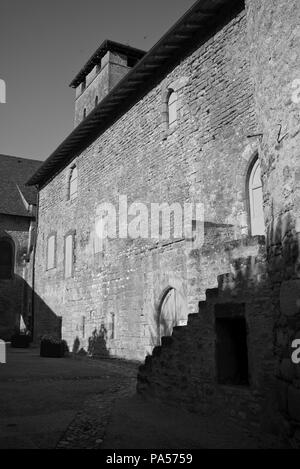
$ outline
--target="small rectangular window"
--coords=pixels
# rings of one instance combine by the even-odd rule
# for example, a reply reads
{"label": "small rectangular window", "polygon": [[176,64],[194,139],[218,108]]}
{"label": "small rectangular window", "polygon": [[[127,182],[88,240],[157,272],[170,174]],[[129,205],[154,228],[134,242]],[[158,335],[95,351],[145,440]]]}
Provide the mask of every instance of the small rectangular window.
{"label": "small rectangular window", "polygon": [[217,367],[218,381],[220,384],[235,385],[249,385],[248,366],[247,332],[245,317],[241,316],[232,316],[230,317],[216,317],[216,351]]}
{"label": "small rectangular window", "polygon": [[81,318],[81,326],[82,338],[85,338],[85,330],[86,318],[87,317],[83,316]]}
{"label": "small rectangular window", "polygon": [[47,248],[47,270],[53,269],[55,266],[55,257],[56,239],[56,235],[54,234],[48,237]]}
{"label": "small rectangular window", "polygon": [[74,238],[73,234],[70,234],[65,237],[65,277],[68,278],[72,277],[73,275],[74,253]]}

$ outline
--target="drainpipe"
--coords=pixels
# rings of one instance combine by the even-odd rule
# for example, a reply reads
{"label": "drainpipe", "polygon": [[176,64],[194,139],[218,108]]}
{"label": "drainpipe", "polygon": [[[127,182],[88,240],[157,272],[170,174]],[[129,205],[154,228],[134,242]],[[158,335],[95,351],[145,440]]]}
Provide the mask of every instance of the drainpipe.
{"label": "drainpipe", "polygon": [[33,207],[31,204],[29,207],[29,212],[32,218],[30,221],[29,232],[27,248],[27,259],[29,259],[31,246],[32,242],[32,236],[34,220],[33,219]]}
{"label": "drainpipe", "polygon": [[38,225],[39,203],[39,187],[40,186],[36,185],[37,193],[37,201],[35,219],[35,233],[33,246],[32,267],[32,294],[31,298],[32,320],[31,329],[32,337],[32,342],[34,338],[35,316],[35,268],[36,250],[38,231]]}

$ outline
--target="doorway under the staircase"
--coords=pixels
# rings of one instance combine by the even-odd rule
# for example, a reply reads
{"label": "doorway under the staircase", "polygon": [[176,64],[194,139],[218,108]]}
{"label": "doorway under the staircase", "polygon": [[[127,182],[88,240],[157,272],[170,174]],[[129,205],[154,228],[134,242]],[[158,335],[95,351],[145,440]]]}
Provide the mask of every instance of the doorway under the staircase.
{"label": "doorway under the staircase", "polygon": [[[247,329],[246,321],[243,313],[244,305],[227,305],[216,305],[216,317],[215,321],[216,341],[216,350],[217,376],[219,384],[249,386],[248,350]],[[224,316],[225,311],[232,313]]]}

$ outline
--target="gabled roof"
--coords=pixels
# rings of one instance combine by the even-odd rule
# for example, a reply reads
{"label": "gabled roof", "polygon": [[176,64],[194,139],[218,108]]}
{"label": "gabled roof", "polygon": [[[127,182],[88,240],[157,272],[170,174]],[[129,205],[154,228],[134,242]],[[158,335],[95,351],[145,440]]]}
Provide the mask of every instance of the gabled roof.
{"label": "gabled roof", "polygon": [[35,160],[27,159],[0,154],[0,214],[23,216],[30,216],[28,209],[29,204],[35,205],[37,200],[37,192],[36,188],[26,186],[26,182],[40,166],[42,162]]}
{"label": "gabled roof", "polygon": [[211,33],[232,14],[243,9],[245,5],[244,0],[198,0],[187,12],[127,74],[110,92],[87,117],[83,120],[46,160],[35,174],[28,180],[28,185],[37,185],[42,186],[91,144],[109,127],[145,95],[193,48],[202,41],[207,40]]}
{"label": "gabled roof", "polygon": [[116,41],[105,40],[99,47],[80,71],[75,77],[72,81],[69,86],[75,88],[80,84],[88,73],[92,70],[95,65],[99,63],[102,57],[109,51],[111,51],[126,55],[129,58],[138,60],[142,58],[147,52],[132,47],[115,42]]}

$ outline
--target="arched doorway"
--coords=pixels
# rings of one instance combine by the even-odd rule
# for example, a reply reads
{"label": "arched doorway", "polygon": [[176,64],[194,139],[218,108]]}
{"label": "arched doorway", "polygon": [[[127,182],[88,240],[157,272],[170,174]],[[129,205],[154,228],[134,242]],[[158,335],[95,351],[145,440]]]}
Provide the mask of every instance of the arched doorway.
{"label": "arched doorway", "polygon": [[4,237],[5,238],[0,238],[0,279],[9,279],[13,278],[14,270],[14,246],[13,242],[10,238]]}
{"label": "arched doorway", "polygon": [[174,288],[169,287],[165,292],[160,303],[159,314],[159,339],[164,336],[171,336],[174,326],[185,325],[187,321],[186,301],[183,296]]}
{"label": "arched doorway", "polygon": [[258,157],[256,157],[253,162],[250,168],[248,179],[248,192],[249,200],[250,222],[251,236],[259,235],[265,235],[264,213],[263,210],[263,196],[261,176],[261,171]]}

